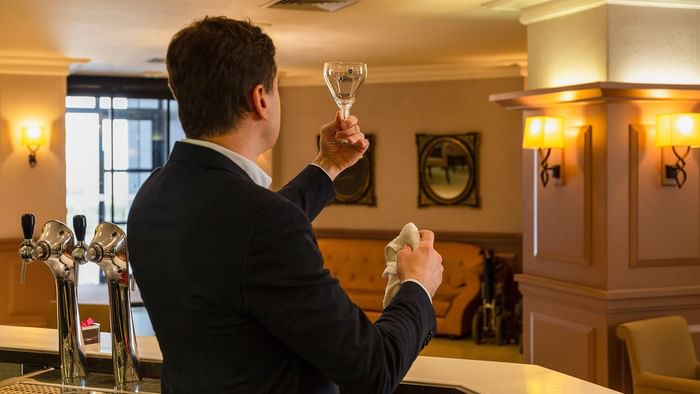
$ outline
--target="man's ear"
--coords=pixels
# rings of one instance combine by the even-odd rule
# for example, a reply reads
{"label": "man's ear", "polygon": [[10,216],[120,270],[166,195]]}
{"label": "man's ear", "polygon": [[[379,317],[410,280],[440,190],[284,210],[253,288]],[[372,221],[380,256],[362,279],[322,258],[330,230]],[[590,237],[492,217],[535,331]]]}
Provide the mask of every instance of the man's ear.
{"label": "man's ear", "polygon": [[269,116],[269,104],[267,101],[267,97],[265,89],[262,84],[258,84],[253,88],[252,93],[252,99],[253,113],[255,117],[263,119],[267,119]]}

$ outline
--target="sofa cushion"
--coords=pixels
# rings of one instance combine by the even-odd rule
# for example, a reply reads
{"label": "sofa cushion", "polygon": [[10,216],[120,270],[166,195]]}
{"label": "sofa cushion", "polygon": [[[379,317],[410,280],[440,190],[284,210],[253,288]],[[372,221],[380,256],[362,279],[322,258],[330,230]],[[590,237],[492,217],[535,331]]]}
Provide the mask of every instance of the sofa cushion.
{"label": "sofa cushion", "polygon": [[381,275],[386,264],[384,258],[384,248],[386,242],[375,240],[352,239],[338,239],[329,238],[325,239],[318,239],[319,248],[323,257],[325,265],[330,271],[332,276],[338,279],[342,287],[347,291],[355,289],[364,290],[375,290],[383,294],[386,284],[386,280]]}
{"label": "sofa cushion", "polygon": [[435,249],[442,255],[444,268],[442,288],[444,287],[459,288],[470,284],[469,282],[476,272],[477,276],[481,271],[483,258],[480,254],[481,249],[475,245],[453,242],[435,242]]}
{"label": "sofa cushion", "polygon": [[460,294],[460,290],[451,289],[447,288],[437,292],[433,298],[433,305],[435,312],[437,316],[443,316],[447,314],[454,298]]}

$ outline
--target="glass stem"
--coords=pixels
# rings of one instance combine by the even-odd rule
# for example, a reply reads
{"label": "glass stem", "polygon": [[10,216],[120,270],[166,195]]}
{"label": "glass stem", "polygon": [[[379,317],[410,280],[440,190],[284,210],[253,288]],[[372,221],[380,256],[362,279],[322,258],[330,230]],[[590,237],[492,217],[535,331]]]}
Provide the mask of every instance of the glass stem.
{"label": "glass stem", "polygon": [[345,120],[346,119],[350,116],[350,111],[351,105],[342,105],[340,106],[341,114],[341,119]]}

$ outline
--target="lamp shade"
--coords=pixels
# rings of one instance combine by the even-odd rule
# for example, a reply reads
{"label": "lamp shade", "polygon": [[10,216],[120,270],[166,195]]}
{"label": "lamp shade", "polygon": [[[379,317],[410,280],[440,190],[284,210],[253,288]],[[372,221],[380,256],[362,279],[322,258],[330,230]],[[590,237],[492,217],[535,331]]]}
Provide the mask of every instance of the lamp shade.
{"label": "lamp shade", "polygon": [[700,113],[672,113],[668,114],[657,115],[656,122],[656,147],[682,146],[700,147]]}
{"label": "lamp shade", "polygon": [[523,140],[523,148],[531,149],[550,148],[564,148],[564,123],[563,118],[559,117],[545,116],[533,116],[526,118]]}
{"label": "lamp shade", "polygon": [[27,146],[38,147],[46,144],[46,133],[42,127],[34,126],[29,127],[24,127],[22,130],[22,134],[21,141],[22,145]]}

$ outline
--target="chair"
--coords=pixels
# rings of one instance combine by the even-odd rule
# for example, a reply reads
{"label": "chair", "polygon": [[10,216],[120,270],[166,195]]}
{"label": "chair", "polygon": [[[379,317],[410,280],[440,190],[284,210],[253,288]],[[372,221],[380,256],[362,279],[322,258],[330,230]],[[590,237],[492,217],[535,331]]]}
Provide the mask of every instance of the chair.
{"label": "chair", "polygon": [[630,363],[635,394],[656,394],[689,393],[700,394],[700,364],[697,360],[693,343],[686,320],[679,316],[664,317],[631,322],[620,324],[616,330],[618,338],[625,342]]}
{"label": "chair", "polygon": [[[432,178],[432,167],[436,167],[441,168],[443,171],[444,169],[446,182],[448,185],[450,182],[448,157],[445,154],[444,148],[438,146],[431,151],[425,162],[425,168],[429,178]],[[443,143],[443,147],[447,144]]]}

